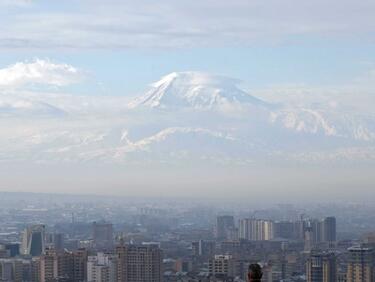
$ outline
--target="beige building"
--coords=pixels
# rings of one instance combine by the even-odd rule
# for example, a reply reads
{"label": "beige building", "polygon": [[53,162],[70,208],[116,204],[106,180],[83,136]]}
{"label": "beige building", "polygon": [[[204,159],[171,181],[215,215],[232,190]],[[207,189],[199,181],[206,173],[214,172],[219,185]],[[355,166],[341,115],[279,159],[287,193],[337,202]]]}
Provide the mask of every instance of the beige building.
{"label": "beige building", "polygon": [[73,273],[75,281],[87,281],[87,268],[88,252],[86,249],[82,248],[73,252]]}
{"label": "beige building", "polygon": [[349,253],[349,257],[347,269],[347,282],[372,282],[375,280],[374,273],[374,253],[373,249],[369,248],[357,247],[352,247],[348,249]]}
{"label": "beige building", "polygon": [[333,253],[312,253],[306,263],[306,270],[307,282],[330,282],[337,281],[337,271],[336,258]]}
{"label": "beige building", "polygon": [[23,274],[23,265],[22,260],[14,259],[0,259],[0,281],[5,281],[22,282]]}
{"label": "beige building", "polygon": [[252,240],[255,241],[270,240],[274,238],[274,224],[273,222],[269,220],[253,219],[243,219],[239,221],[239,238],[242,239]]}
{"label": "beige building", "polygon": [[86,266],[87,252],[83,250],[79,250],[76,252],[69,252],[65,251],[59,252],[53,249],[46,249],[45,254],[41,255],[39,261],[39,270],[38,277],[40,282],[44,282],[62,279],[63,280],[78,281],[85,281]]}
{"label": "beige building", "polygon": [[118,259],[117,276],[117,282],[161,282],[163,273],[162,270],[162,266],[163,254],[161,250],[158,246],[154,244],[146,245],[126,245],[122,244],[116,248],[116,254]]}
{"label": "beige building", "polygon": [[116,255],[112,254],[101,253],[97,253],[97,255],[88,257],[87,266],[87,282],[113,282],[117,281],[117,270],[118,262],[117,264],[118,259]]}
{"label": "beige building", "polygon": [[209,260],[209,274],[213,276],[222,275],[228,277],[234,277],[235,271],[235,262],[234,258],[230,255],[215,255],[214,258]]}

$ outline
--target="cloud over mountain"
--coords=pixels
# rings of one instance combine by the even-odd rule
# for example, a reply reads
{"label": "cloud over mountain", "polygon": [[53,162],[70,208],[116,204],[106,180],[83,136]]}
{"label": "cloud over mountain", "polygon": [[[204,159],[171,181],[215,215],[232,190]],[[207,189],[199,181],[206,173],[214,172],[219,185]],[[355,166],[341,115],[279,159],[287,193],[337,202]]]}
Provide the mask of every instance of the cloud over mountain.
{"label": "cloud over mountain", "polygon": [[83,73],[71,65],[55,63],[49,60],[37,59],[29,62],[19,62],[2,69],[0,69],[0,88],[18,88],[26,86],[40,85],[61,87],[73,84],[81,81],[83,77]]}
{"label": "cloud over mountain", "polygon": [[[373,150],[375,139],[375,116],[356,110],[349,111],[337,104],[327,104],[331,99],[313,101],[304,98],[284,103],[281,94],[277,101],[273,103],[249,94],[240,88],[238,80],[200,72],[177,72],[166,75],[151,85],[150,89],[131,102],[120,96],[87,96],[63,94],[58,91],[50,93],[21,90],[28,85],[38,84],[59,87],[64,87],[80,80],[81,74],[74,66],[37,60],[31,63],[19,63],[4,69],[0,73],[0,81],[4,89],[14,89],[0,94],[0,116],[4,119],[0,124],[2,131],[0,158],[9,160],[26,159],[36,162],[97,162],[123,164],[157,163],[174,164],[189,162],[214,162],[220,164],[247,164],[259,162],[300,162],[324,161],[325,155],[330,161],[349,162],[358,158],[361,162],[368,156],[368,161],[374,161]],[[9,121],[13,126],[10,132]]]}
{"label": "cloud over mountain", "polygon": [[266,107],[267,103],[248,94],[237,86],[238,81],[230,78],[198,72],[175,72],[165,76],[160,80],[152,84],[152,88],[144,95],[136,99],[129,104],[130,108],[143,107],[168,109],[185,108],[190,108],[199,110],[216,109],[224,109],[231,106],[252,105],[262,107]]}

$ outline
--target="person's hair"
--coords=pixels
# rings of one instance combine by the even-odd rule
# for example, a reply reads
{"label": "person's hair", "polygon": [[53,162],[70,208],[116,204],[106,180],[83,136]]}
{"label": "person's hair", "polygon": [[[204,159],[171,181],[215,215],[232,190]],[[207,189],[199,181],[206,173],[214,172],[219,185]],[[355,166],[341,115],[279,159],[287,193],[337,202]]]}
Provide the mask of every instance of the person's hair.
{"label": "person's hair", "polygon": [[262,275],[263,275],[262,270],[259,264],[250,264],[248,270],[249,281],[252,282],[256,282],[261,281]]}

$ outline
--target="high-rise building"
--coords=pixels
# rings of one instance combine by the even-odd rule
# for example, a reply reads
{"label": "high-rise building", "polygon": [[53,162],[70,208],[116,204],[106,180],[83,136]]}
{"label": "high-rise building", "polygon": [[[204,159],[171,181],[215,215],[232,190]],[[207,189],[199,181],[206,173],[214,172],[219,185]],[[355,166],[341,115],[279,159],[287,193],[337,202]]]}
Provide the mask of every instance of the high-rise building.
{"label": "high-rise building", "polygon": [[89,256],[87,264],[87,282],[113,282],[118,281],[117,276],[117,267],[118,263],[117,260],[117,256],[113,254],[98,253],[96,256]]}
{"label": "high-rise building", "polygon": [[162,264],[163,254],[161,250],[158,246],[153,244],[141,245],[127,245],[121,244],[116,247],[116,253],[118,260],[118,265],[117,269],[118,277],[118,282],[162,282]]}
{"label": "high-rise building", "polygon": [[38,281],[40,280],[33,280],[33,260],[36,259],[40,259],[37,257],[35,257],[31,259],[29,258],[13,258],[16,260],[20,261],[20,262],[22,265],[22,271],[21,269],[22,275],[22,281],[27,281],[31,282]]}
{"label": "high-rise building", "polygon": [[46,249],[45,253],[41,256],[38,265],[39,268],[38,281],[44,282],[49,281],[78,281],[76,282],[86,281],[86,274],[87,252],[86,250],[81,249],[75,252],[62,251],[58,251],[53,249]]}
{"label": "high-rise building", "polygon": [[216,220],[215,231],[215,237],[220,240],[226,240],[235,229],[234,217],[233,216],[225,215],[223,216],[218,216]]}
{"label": "high-rise building", "polygon": [[40,258],[40,276],[40,280],[41,282],[52,281],[58,277],[57,260],[56,254],[47,249],[46,253],[42,256]]}
{"label": "high-rise building", "polygon": [[86,249],[82,248],[73,252],[73,270],[74,280],[78,282],[83,281],[87,281],[87,268],[88,252]]}
{"label": "high-rise building", "polygon": [[304,251],[307,252],[311,252],[312,248],[313,250],[314,242],[314,238],[313,231],[312,227],[308,226],[305,228],[304,235]]}
{"label": "high-rise building", "polygon": [[278,221],[274,222],[274,234],[275,238],[279,238],[295,240],[301,240],[304,238],[304,234],[303,221]]}
{"label": "high-rise building", "polygon": [[312,229],[312,234],[313,236],[312,241],[315,246],[318,243],[323,242],[322,233],[323,220],[314,219],[309,221],[309,225]]}
{"label": "high-rise building", "polygon": [[208,241],[200,240],[196,242],[192,242],[192,252],[194,256],[210,257],[214,255],[215,251],[215,242],[211,241]]}
{"label": "high-rise building", "polygon": [[291,239],[296,239],[295,236],[295,230],[294,222],[288,221],[279,221],[274,223],[274,234],[276,238]]}
{"label": "high-rise building", "polygon": [[43,282],[54,281],[60,279],[73,279],[73,262],[71,254],[66,252],[60,253],[53,249],[46,249],[44,254],[40,258],[40,281]]}
{"label": "high-rise building", "polygon": [[5,252],[6,253],[6,257],[15,257],[19,255],[20,253],[20,244],[18,243],[6,243],[4,244],[0,244],[0,250]]}
{"label": "high-rise building", "polygon": [[349,255],[348,263],[347,268],[347,282],[372,282],[375,280],[374,273],[374,252],[372,248],[358,247],[352,247],[348,249]]}
{"label": "high-rise building", "polygon": [[269,220],[253,219],[243,219],[239,221],[239,238],[242,239],[252,240],[255,241],[270,240],[274,238],[274,229],[273,222]]}
{"label": "high-rise building", "polygon": [[113,227],[111,223],[101,222],[93,222],[92,229],[92,233],[94,245],[95,248],[100,249],[111,249],[113,246]]}
{"label": "high-rise building", "polygon": [[31,271],[30,270],[31,281],[34,282],[39,282],[40,280],[40,257],[33,257],[31,261],[31,267],[30,265]]}
{"label": "high-rise building", "polygon": [[88,268],[87,281],[90,282],[112,282],[115,280],[110,280],[110,267],[106,265],[99,265],[92,261],[90,257],[89,258],[88,265],[87,270]]}
{"label": "high-rise building", "polygon": [[321,238],[323,242],[327,242],[329,245],[329,246],[333,247],[336,241],[336,218],[334,217],[327,217],[323,219],[321,223],[322,224],[321,231]]}
{"label": "high-rise building", "polygon": [[214,258],[210,259],[209,262],[209,274],[213,276],[215,276],[234,277],[235,271],[235,262],[234,258],[230,255],[215,255]]}
{"label": "high-rise building", "polygon": [[304,235],[305,247],[310,249],[323,244],[327,248],[331,248],[335,246],[336,242],[336,221],[335,217],[327,217],[321,220],[314,219],[306,220],[304,223]]}
{"label": "high-rise building", "polygon": [[0,281],[4,281],[21,282],[23,281],[23,265],[22,260],[14,259],[0,259]]}
{"label": "high-rise building", "polygon": [[60,250],[59,251],[64,249],[64,234],[60,233],[47,233],[46,236],[46,243],[47,247],[50,247],[56,250]]}
{"label": "high-rise building", "polygon": [[334,253],[312,253],[306,263],[306,270],[307,282],[331,282],[336,281],[337,274],[336,259]]}
{"label": "high-rise building", "polygon": [[22,254],[24,254],[34,256],[39,256],[44,252],[45,246],[45,226],[40,224],[36,225],[33,225],[26,228],[23,233],[22,246]]}

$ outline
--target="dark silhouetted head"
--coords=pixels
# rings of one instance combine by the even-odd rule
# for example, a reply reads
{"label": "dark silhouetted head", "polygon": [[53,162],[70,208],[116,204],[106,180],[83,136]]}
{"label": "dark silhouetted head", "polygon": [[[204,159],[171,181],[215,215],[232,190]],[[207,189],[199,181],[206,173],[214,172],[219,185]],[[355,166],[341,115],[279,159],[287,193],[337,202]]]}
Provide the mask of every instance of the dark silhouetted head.
{"label": "dark silhouetted head", "polygon": [[263,274],[262,271],[262,270],[259,264],[251,264],[250,266],[249,264],[248,275],[248,281],[251,282],[260,282]]}

